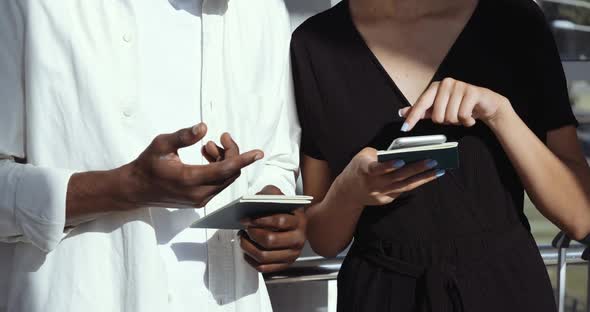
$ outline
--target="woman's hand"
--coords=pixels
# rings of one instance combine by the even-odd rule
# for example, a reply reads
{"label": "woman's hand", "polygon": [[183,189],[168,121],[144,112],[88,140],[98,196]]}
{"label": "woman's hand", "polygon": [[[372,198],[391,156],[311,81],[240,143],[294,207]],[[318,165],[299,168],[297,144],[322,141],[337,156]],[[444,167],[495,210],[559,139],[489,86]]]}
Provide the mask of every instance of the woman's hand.
{"label": "woman's hand", "polygon": [[406,132],[412,130],[419,120],[429,118],[435,123],[439,124],[462,125],[468,127],[473,126],[478,119],[489,125],[502,114],[506,111],[513,110],[507,98],[486,88],[479,87],[460,81],[450,78],[446,78],[439,82],[434,82],[430,86],[419,98],[413,106],[404,108],[399,111],[399,115],[407,119],[400,130]]}
{"label": "woman's hand", "polygon": [[356,203],[359,207],[385,205],[390,203],[403,193],[410,191],[439,177],[445,174],[445,170],[433,170],[437,165],[436,161],[430,160],[422,161],[406,165],[402,160],[379,163],[377,160],[377,151],[372,148],[365,148],[355,156],[349,164],[335,181],[335,185],[342,197]]}

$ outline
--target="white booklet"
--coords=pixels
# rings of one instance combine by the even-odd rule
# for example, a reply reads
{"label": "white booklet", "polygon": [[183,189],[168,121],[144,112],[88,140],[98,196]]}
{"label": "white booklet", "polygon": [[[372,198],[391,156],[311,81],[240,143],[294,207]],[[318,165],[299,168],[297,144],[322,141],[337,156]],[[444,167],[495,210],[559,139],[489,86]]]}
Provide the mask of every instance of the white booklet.
{"label": "white booklet", "polygon": [[276,214],[292,213],[296,209],[310,204],[313,198],[309,196],[297,195],[299,196],[271,195],[250,195],[243,196],[193,223],[190,228],[234,229],[242,229],[243,227],[239,221],[245,218],[252,218]]}

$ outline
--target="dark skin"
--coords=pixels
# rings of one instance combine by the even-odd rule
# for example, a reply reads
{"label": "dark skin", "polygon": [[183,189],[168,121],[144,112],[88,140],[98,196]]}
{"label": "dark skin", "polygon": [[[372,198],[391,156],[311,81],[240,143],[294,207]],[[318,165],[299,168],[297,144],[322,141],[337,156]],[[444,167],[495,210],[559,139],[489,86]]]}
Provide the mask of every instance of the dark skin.
{"label": "dark skin", "polygon": [[[264,273],[268,273],[280,271],[289,267],[300,255],[306,240],[306,232],[307,220],[303,209],[298,209],[292,214],[279,214],[258,218],[241,220],[246,229],[240,232],[240,245],[244,253],[245,260],[258,271]],[[222,161],[227,157],[227,151],[223,148],[218,146],[212,142],[208,142],[203,148],[202,152],[206,159],[212,163]],[[283,195],[280,189],[272,185],[267,185],[257,194],[274,195]]]}
{"label": "dark skin", "polygon": [[204,123],[193,127],[182,129],[174,133],[158,135],[137,159],[126,165],[112,170],[77,173],[69,181],[66,204],[66,217],[69,223],[95,215],[118,211],[123,211],[147,207],[188,208],[202,208],[216,195],[222,191],[239,177],[243,168],[262,158],[264,154],[259,150],[250,151],[242,154],[230,135],[226,133],[220,138],[224,151],[224,159],[207,165],[189,165],[182,163],[178,155],[178,149],[197,144],[205,135],[208,129]]}

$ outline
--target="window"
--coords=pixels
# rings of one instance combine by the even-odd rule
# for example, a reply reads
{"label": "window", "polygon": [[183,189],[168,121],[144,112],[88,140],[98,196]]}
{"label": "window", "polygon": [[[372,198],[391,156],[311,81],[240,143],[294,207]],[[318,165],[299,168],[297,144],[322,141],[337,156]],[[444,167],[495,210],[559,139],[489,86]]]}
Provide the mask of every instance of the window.
{"label": "window", "polygon": [[560,52],[562,59],[570,61],[580,60],[578,61],[590,60],[590,0],[538,0],[537,2],[542,8],[554,33]]}
{"label": "window", "polygon": [[[573,109],[580,124],[578,132],[586,156],[590,161],[590,0],[536,0],[543,10],[553,30],[560,53],[568,82],[569,93]],[[558,229],[546,220],[534,207],[527,196],[525,203],[525,211],[530,220],[534,236],[539,244],[550,244]]]}
{"label": "window", "polygon": [[[586,156],[590,161],[590,0],[536,0],[544,12],[553,31],[563,63],[568,82],[569,93],[573,109],[580,123],[578,133]],[[566,311],[585,311],[586,301],[586,289],[587,265],[568,266],[567,285]],[[550,244],[554,236],[558,233],[559,229],[544,218],[535,208],[527,197],[525,201],[525,212],[531,224],[533,234],[538,244]],[[555,286],[555,266],[547,268],[552,280]]]}

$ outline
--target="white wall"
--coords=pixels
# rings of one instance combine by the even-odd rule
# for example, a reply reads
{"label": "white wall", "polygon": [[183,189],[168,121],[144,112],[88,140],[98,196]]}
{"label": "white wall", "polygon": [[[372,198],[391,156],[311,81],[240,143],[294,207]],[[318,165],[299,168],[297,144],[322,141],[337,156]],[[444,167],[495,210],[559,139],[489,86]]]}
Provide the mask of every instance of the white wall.
{"label": "white wall", "polygon": [[291,15],[292,24],[292,28],[294,29],[301,24],[304,20],[313,15],[327,9],[333,5],[339,2],[339,0],[284,0]]}

